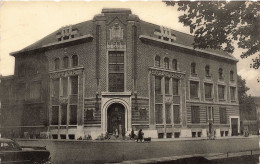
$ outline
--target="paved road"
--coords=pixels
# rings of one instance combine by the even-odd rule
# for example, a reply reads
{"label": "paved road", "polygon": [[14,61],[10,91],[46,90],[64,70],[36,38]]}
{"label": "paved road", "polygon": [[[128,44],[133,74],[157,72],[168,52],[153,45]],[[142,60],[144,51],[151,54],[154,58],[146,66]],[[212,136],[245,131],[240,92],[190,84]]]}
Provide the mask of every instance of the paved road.
{"label": "paved road", "polygon": [[52,160],[55,164],[88,163],[119,162],[129,160],[141,159],[162,157],[182,155],[195,154],[218,153],[235,152],[249,150],[255,150],[259,149],[259,138],[244,138],[240,139],[232,139],[210,140],[203,140],[185,141],[181,140],[175,141],[156,141],[149,143],[123,142],[88,141],[59,141],[55,140],[27,141],[18,141],[21,145],[42,146],[46,146],[51,153]]}

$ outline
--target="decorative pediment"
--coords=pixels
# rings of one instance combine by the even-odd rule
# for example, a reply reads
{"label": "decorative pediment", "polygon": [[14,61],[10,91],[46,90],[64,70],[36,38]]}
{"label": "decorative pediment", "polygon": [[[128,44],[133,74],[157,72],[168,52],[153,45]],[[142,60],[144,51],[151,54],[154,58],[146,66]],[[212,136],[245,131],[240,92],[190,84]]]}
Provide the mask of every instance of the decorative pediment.
{"label": "decorative pediment", "polygon": [[110,30],[110,40],[123,40],[123,30],[119,24],[117,23],[115,23]]}

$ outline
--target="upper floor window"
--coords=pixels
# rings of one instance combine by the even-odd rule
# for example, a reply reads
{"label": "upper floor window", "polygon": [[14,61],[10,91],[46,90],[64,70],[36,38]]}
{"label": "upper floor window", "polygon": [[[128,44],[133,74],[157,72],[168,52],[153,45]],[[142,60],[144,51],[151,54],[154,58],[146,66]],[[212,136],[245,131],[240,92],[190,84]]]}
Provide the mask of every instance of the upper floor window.
{"label": "upper floor window", "polygon": [[169,58],[165,57],[167,58],[164,58],[164,68],[169,69]]}
{"label": "upper floor window", "polygon": [[58,70],[60,67],[60,59],[58,58],[57,57],[54,61],[55,66],[55,70]]}
{"label": "upper floor window", "polygon": [[234,73],[232,69],[230,72],[230,81],[234,81]]}
{"label": "upper floor window", "polygon": [[219,68],[219,79],[223,79],[223,69],[221,68]]}
{"label": "upper floor window", "polygon": [[66,55],[63,59],[63,68],[68,68],[69,64],[69,60],[67,56]]}
{"label": "upper floor window", "polygon": [[108,59],[109,65],[109,91],[112,92],[123,92],[124,90],[124,52],[120,51],[110,51],[109,54],[109,61]]}
{"label": "upper floor window", "polygon": [[71,76],[71,94],[78,94],[78,76]]}
{"label": "upper floor window", "polygon": [[157,56],[155,58],[155,65],[156,67],[160,67],[160,58],[161,57]]}
{"label": "upper floor window", "polygon": [[223,85],[218,85],[218,96],[219,100],[225,100],[225,86]]}
{"label": "upper floor window", "polygon": [[72,65],[73,67],[78,66],[78,56],[77,55],[73,55],[72,58]]}
{"label": "upper floor window", "polygon": [[199,82],[195,81],[190,81],[190,98],[198,98],[199,96]]}
{"label": "upper floor window", "polygon": [[196,74],[196,63],[191,63],[191,74]]}
{"label": "upper floor window", "polygon": [[155,78],[155,94],[161,94],[162,93],[161,88],[161,77],[157,76]]}
{"label": "upper floor window", "polygon": [[204,84],[205,92],[205,99],[209,99],[213,98],[212,94],[213,84],[207,83]]}
{"label": "upper floor window", "polygon": [[178,60],[174,59],[172,61],[172,68],[173,70],[177,70],[177,61]]}
{"label": "upper floor window", "polygon": [[230,87],[230,93],[231,101],[235,101],[236,99],[236,87]]}
{"label": "upper floor window", "polygon": [[207,65],[205,67],[205,73],[208,78],[210,75],[210,67],[211,66]]}
{"label": "upper floor window", "polygon": [[165,94],[169,94],[170,93],[169,90],[169,86],[170,78],[167,78],[166,76],[165,81]]}

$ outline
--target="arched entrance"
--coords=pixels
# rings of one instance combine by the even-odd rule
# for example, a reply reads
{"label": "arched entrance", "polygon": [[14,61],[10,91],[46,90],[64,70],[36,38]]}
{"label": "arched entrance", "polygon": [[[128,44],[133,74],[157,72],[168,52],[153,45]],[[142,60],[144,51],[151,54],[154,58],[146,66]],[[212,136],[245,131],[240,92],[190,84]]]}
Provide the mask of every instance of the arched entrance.
{"label": "arched entrance", "polygon": [[107,112],[107,131],[109,134],[113,134],[116,132],[116,128],[117,130],[119,135],[124,135],[125,133],[125,108],[122,104],[118,103],[114,103],[109,106]]}

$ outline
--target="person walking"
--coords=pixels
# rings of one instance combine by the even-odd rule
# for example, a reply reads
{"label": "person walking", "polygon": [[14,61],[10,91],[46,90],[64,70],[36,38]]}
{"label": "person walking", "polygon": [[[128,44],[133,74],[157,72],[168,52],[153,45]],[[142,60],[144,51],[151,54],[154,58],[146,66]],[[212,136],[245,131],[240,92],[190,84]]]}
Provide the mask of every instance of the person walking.
{"label": "person walking", "polygon": [[142,142],[144,133],[143,134],[142,129],[140,129],[138,133],[137,143],[139,140]]}

